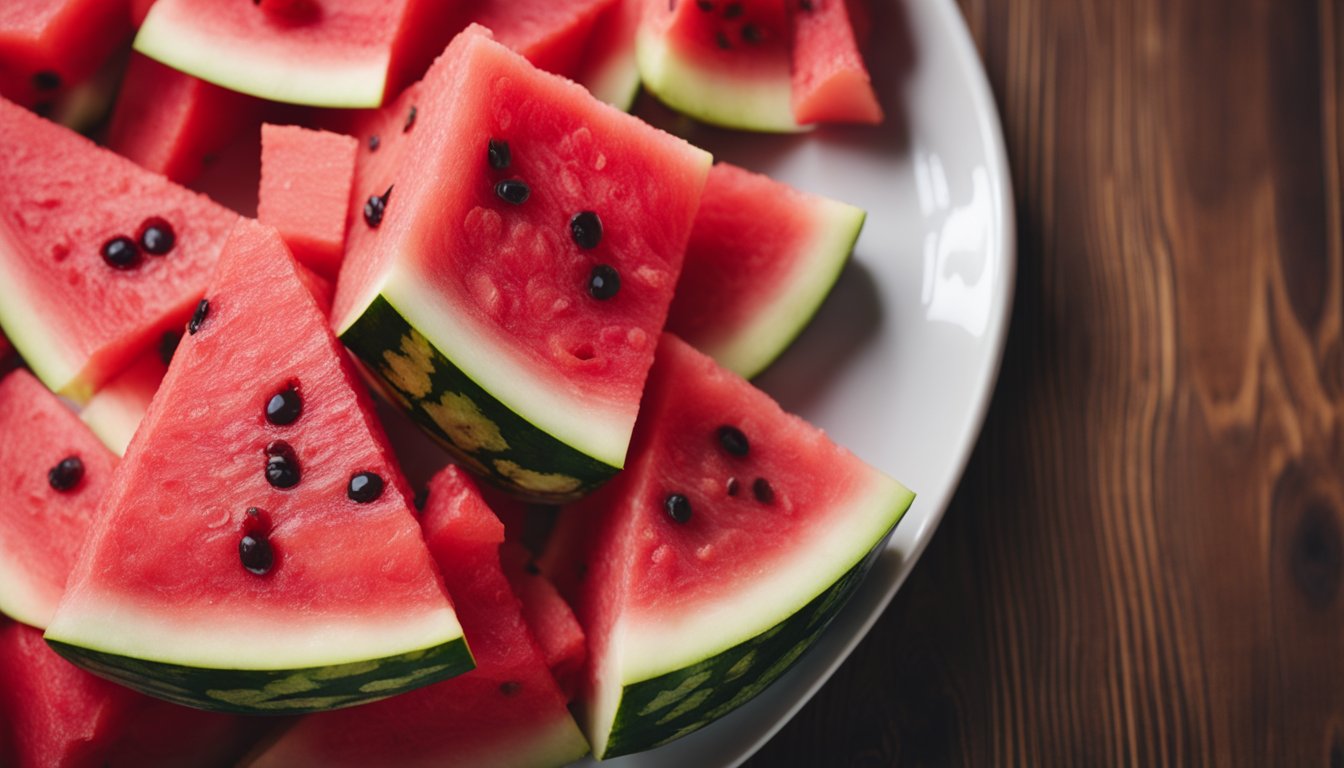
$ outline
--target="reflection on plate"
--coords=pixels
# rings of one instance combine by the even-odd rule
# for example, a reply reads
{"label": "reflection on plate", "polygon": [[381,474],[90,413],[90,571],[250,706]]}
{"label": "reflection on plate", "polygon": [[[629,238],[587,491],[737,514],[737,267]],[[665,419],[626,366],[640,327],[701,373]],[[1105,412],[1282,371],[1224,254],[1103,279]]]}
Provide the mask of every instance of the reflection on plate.
{"label": "reflection on plate", "polygon": [[1008,322],[1014,276],[1011,188],[997,114],[981,64],[954,0],[877,0],[869,64],[889,119],[881,128],[826,129],[802,136],[753,136],[693,126],[647,100],[638,109],[646,118],[684,136],[725,159],[812,191],[859,205],[870,212],[853,260],[810,328],[758,382],[788,409],[824,428],[837,441],[920,493],[852,604],[797,667],[749,705],[697,733],[657,750],[602,763],[615,768],[739,764],[769,739],[829,677],[880,615],[927,545],[951,497],[978,434],[995,380]]}

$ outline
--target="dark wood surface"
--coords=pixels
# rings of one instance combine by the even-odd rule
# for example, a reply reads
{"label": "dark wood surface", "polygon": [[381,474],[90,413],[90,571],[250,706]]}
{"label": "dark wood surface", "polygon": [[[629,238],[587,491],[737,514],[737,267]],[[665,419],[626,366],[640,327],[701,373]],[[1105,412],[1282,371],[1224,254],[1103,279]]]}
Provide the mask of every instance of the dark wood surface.
{"label": "dark wood surface", "polygon": [[752,761],[751,765],[1097,765],[1344,766],[1344,248],[1341,224],[1344,159],[1344,5],[1339,0],[958,0],[987,67],[1003,120],[1019,211],[1017,298],[1002,376],[973,460],[933,544],[874,631],[820,694]]}

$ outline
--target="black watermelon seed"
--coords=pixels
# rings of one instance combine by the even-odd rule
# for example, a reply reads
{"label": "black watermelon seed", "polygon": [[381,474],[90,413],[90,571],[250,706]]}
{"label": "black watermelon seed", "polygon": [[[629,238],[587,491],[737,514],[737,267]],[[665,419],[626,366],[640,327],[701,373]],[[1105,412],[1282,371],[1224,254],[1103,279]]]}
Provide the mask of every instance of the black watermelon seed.
{"label": "black watermelon seed", "polygon": [[137,266],[141,260],[141,254],[135,243],[127,236],[117,236],[105,242],[101,249],[102,258],[108,265],[120,270],[128,270]]}
{"label": "black watermelon seed", "polygon": [[740,457],[748,455],[749,450],[749,443],[744,433],[739,429],[730,425],[723,425],[718,428],[716,433],[718,441],[724,450],[731,455]]}
{"label": "black watermelon seed", "polygon": [[238,551],[241,563],[246,570],[258,576],[267,575],[274,565],[274,554],[268,538],[264,533],[258,532],[244,534],[239,542]]}
{"label": "black watermelon seed", "polygon": [[370,152],[374,152],[378,150],[380,146],[380,136],[371,134],[368,140],[368,148]]}
{"label": "black watermelon seed", "polygon": [[734,19],[739,17],[743,14],[744,8],[742,2],[730,2],[725,6],[723,16],[726,19]]}
{"label": "black watermelon seed", "polygon": [[812,0],[799,0],[799,9],[805,12],[810,12],[814,10],[814,6]]}
{"label": "black watermelon seed", "polygon": [[172,226],[167,221],[160,217],[153,217],[142,223],[138,240],[141,248],[147,253],[157,256],[161,256],[170,252],[175,245],[175,232]]}
{"label": "black watermelon seed", "polygon": [[715,39],[717,46],[721,49],[726,50],[731,48],[731,43],[725,32],[720,31],[716,32]]}
{"label": "black watermelon seed", "polygon": [[592,211],[584,211],[574,215],[570,221],[570,230],[573,240],[580,248],[589,249],[595,248],[600,244],[603,232],[601,220],[597,213]]}
{"label": "black watermelon seed", "polygon": [[680,524],[684,524],[690,521],[692,514],[692,508],[689,500],[685,495],[678,493],[672,493],[667,496],[664,502],[664,508],[669,517],[674,521]]}
{"label": "black watermelon seed", "polygon": [[409,110],[406,120],[403,127],[403,132],[409,132],[415,123],[417,116],[417,107],[413,104]]}
{"label": "black watermelon seed", "polygon": [[741,30],[741,36],[744,42],[750,44],[754,44],[760,42],[762,38],[759,28],[751,24],[745,24]]}
{"label": "black watermelon seed", "polygon": [[163,333],[158,346],[158,352],[161,360],[165,366],[170,364],[182,338],[180,333],[170,331]]}
{"label": "black watermelon seed", "polygon": [[348,484],[347,494],[348,498],[358,503],[371,503],[380,497],[384,487],[384,482],[380,475],[373,472],[362,472],[352,476]]}
{"label": "black watermelon seed", "polygon": [[497,170],[502,170],[508,168],[511,163],[511,154],[508,142],[491,138],[488,143],[487,155],[490,166]]}
{"label": "black watermelon seed", "polygon": [[383,219],[393,186],[389,186],[385,193],[381,196],[375,195],[370,196],[366,202],[363,211],[363,215],[367,225],[371,228],[377,228]]}
{"label": "black watermelon seed", "polygon": [[530,196],[530,188],[525,182],[519,179],[508,179],[498,182],[495,186],[496,195],[503,200],[514,205],[521,205],[527,201]]}
{"label": "black watermelon seed", "polygon": [[697,0],[697,7],[704,12],[712,12],[714,9],[714,3],[710,0]]}
{"label": "black watermelon seed", "polygon": [[62,459],[48,471],[48,481],[51,488],[59,492],[67,492],[77,487],[84,475],[84,466],[82,460],[77,456],[72,455]]}
{"label": "black watermelon seed", "polygon": [[594,298],[600,300],[609,300],[617,294],[620,288],[620,277],[618,272],[611,266],[604,264],[600,264],[593,267],[590,273],[588,284],[588,292]]}
{"label": "black watermelon seed", "polygon": [[292,447],[286,441],[273,441],[265,450],[267,461],[265,471],[267,481],[272,486],[279,489],[285,489],[293,487],[299,483],[301,474],[298,459]]}
{"label": "black watermelon seed", "polygon": [[526,572],[531,575],[540,575],[541,571],[537,563],[530,559],[525,566]]}
{"label": "black watermelon seed", "polygon": [[726,489],[728,496],[734,497],[739,493],[740,483],[736,477],[730,477],[726,484]]}
{"label": "black watermelon seed", "polygon": [[507,697],[511,697],[517,695],[522,689],[522,684],[515,681],[507,681],[500,684],[499,689],[502,694]]}
{"label": "black watermelon seed", "polygon": [[273,395],[267,403],[265,410],[266,420],[273,425],[282,426],[291,424],[297,420],[302,413],[303,407],[302,399],[294,386],[290,385],[285,389]]}
{"label": "black watermelon seed", "polygon": [[763,478],[757,478],[753,481],[752,488],[753,495],[758,502],[768,505],[774,503],[775,495],[773,489],[769,482]]}
{"label": "black watermelon seed", "polygon": [[37,90],[44,91],[52,91],[60,88],[62,81],[58,73],[50,70],[44,70],[35,73],[32,77],[32,84]]}
{"label": "black watermelon seed", "polygon": [[202,298],[198,304],[194,313],[187,326],[188,333],[193,335],[199,330],[209,314],[210,308],[208,299]]}

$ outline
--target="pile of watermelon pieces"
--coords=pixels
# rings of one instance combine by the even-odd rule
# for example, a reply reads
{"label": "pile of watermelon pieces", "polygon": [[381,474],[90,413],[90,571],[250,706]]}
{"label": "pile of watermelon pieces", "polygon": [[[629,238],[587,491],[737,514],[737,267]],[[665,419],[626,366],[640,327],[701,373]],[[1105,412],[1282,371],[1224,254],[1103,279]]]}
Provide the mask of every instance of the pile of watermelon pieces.
{"label": "pile of watermelon pieces", "polygon": [[558,765],[649,750],[701,729],[761,693],[811,648],[858,586],[914,495],[778,405],[748,381],[782,353],[819,308],[857,243],[865,212],[728,164],[626,112],[640,87],[696,119],[747,130],[801,130],[822,122],[879,123],[883,117],[860,53],[868,21],[862,1],[593,0],[254,0],[13,0],[0,14],[0,463],[0,765]]}

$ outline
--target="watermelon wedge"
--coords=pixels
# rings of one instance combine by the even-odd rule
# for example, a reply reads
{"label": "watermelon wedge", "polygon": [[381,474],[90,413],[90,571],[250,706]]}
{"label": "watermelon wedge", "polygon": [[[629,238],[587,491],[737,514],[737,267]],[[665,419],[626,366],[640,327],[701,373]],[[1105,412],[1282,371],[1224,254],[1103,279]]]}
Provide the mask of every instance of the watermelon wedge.
{"label": "watermelon wedge", "polygon": [[795,119],[800,123],[829,123],[880,124],[884,118],[872,86],[870,75],[864,63],[849,10],[852,0],[808,0],[792,6],[792,106]]}
{"label": "watermelon wedge", "polygon": [[605,481],[622,466],[645,375],[663,322],[711,159],[707,154],[595,99],[577,84],[541,71],[473,26],[457,37],[420,85],[416,120],[397,145],[378,149],[359,173],[363,201],[352,225],[332,317],[341,337],[417,422],[490,480],[539,499],[575,499]]}
{"label": "watermelon wedge", "polygon": [[473,665],[459,625],[421,537],[389,448],[345,357],[299,277],[292,259],[274,230],[243,220],[231,235],[216,274],[112,483],[46,638],[58,652],[87,669],[161,698],[206,709],[275,714],[325,709],[383,698],[460,673]]}
{"label": "watermelon wedge", "polygon": [[520,600],[523,617],[542,650],[546,663],[567,699],[572,699],[577,695],[587,657],[586,637],[571,608],[552,583],[538,569],[530,552],[521,544],[515,541],[507,541],[500,547],[500,557],[505,574],[514,593]]}
{"label": "watermelon wedge", "polygon": [[[236,214],[137,165],[9,102],[0,100],[0,136],[13,137],[0,157],[0,324],[38,377],[51,389],[81,402],[144,351],[153,347],[167,330],[181,328],[201,294]],[[147,253],[147,237],[159,253]]]}
{"label": "watermelon wedge", "polygon": [[574,79],[582,84],[599,100],[626,111],[632,108],[639,90],[640,79],[636,55],[636,36],[643,10],[644,0],[617,0],[597,21],[577,74]]}
{"label": "watermelon wedge", "polygon": [[668,317],[667,328],[732,371],[750,379],[780,355],[809,322],[834,285],[857,240],[867,214],[860,208],[804,191],[723,162],[712,167],[689,243],[682,274]]}
{"label": "watermelon wedge", "polygon": [[792,109],[791,43],[792,31],[785,0],[746,0],[738,2],[648,2],[637,35],[637,57],[639,72],[645,87],[671,108],[707,123],[762,132],[794,132],[803,130]]}
{"label": "watermelon wedge", "polygon": [[590,671],[585,701],[586,731],[599,758],[647,749],[691,733],[757,695],[807,651],[855,589],[914,496],[907,489],[828,440],[819,430],[781,411],[769,397],[670,334],[660,343],[626,472],[562,517],[562,525],[589,526],[578,612],[589,637]]}
{"label": "watermelon wedge", "polygon": [[219,152],[247,129],[255,130],[260,118],[261,102],[175,70],[140,54],[132,54],[107,131],[106,146],[149,170],[159,173],[178,183],[185,184],[196,179]]}
{"label": "watermelon wedge", "polygon": [[151,8],[135,39],[135,49],[169,66],[231,90],[274,101],[330,107],[375,107],[417,77],[443,46],[446,30],[461,26],[458,3],[438,0],[265,0],[249,3],[208,0],[158,0]]}
{"label": "watermelon wedge", "polygon": [[537,768],[564,765],[586,754],[589,749],[551,675],[500,566],[499,546],[504,539],[504,529],[480,497],[470,479],[457,467],[448,467],[431,480],[429,498],[421,525],[449,588],[458,601],[461,619],[477,660],[477,668],[461,676],[389,700],[354,709],[310,715],[299,722],[251,764],[252,768],[288,768],[292,766],[444,765]]}
{"label": "watermelon wedge", "polygon": [[27,371],[17,370],[0,380],[0,465],[8,468],[0,484],[0,576],[0,612],[40,629],[50,621],[102,496],[110,484],[116,459],[74,414]]}

